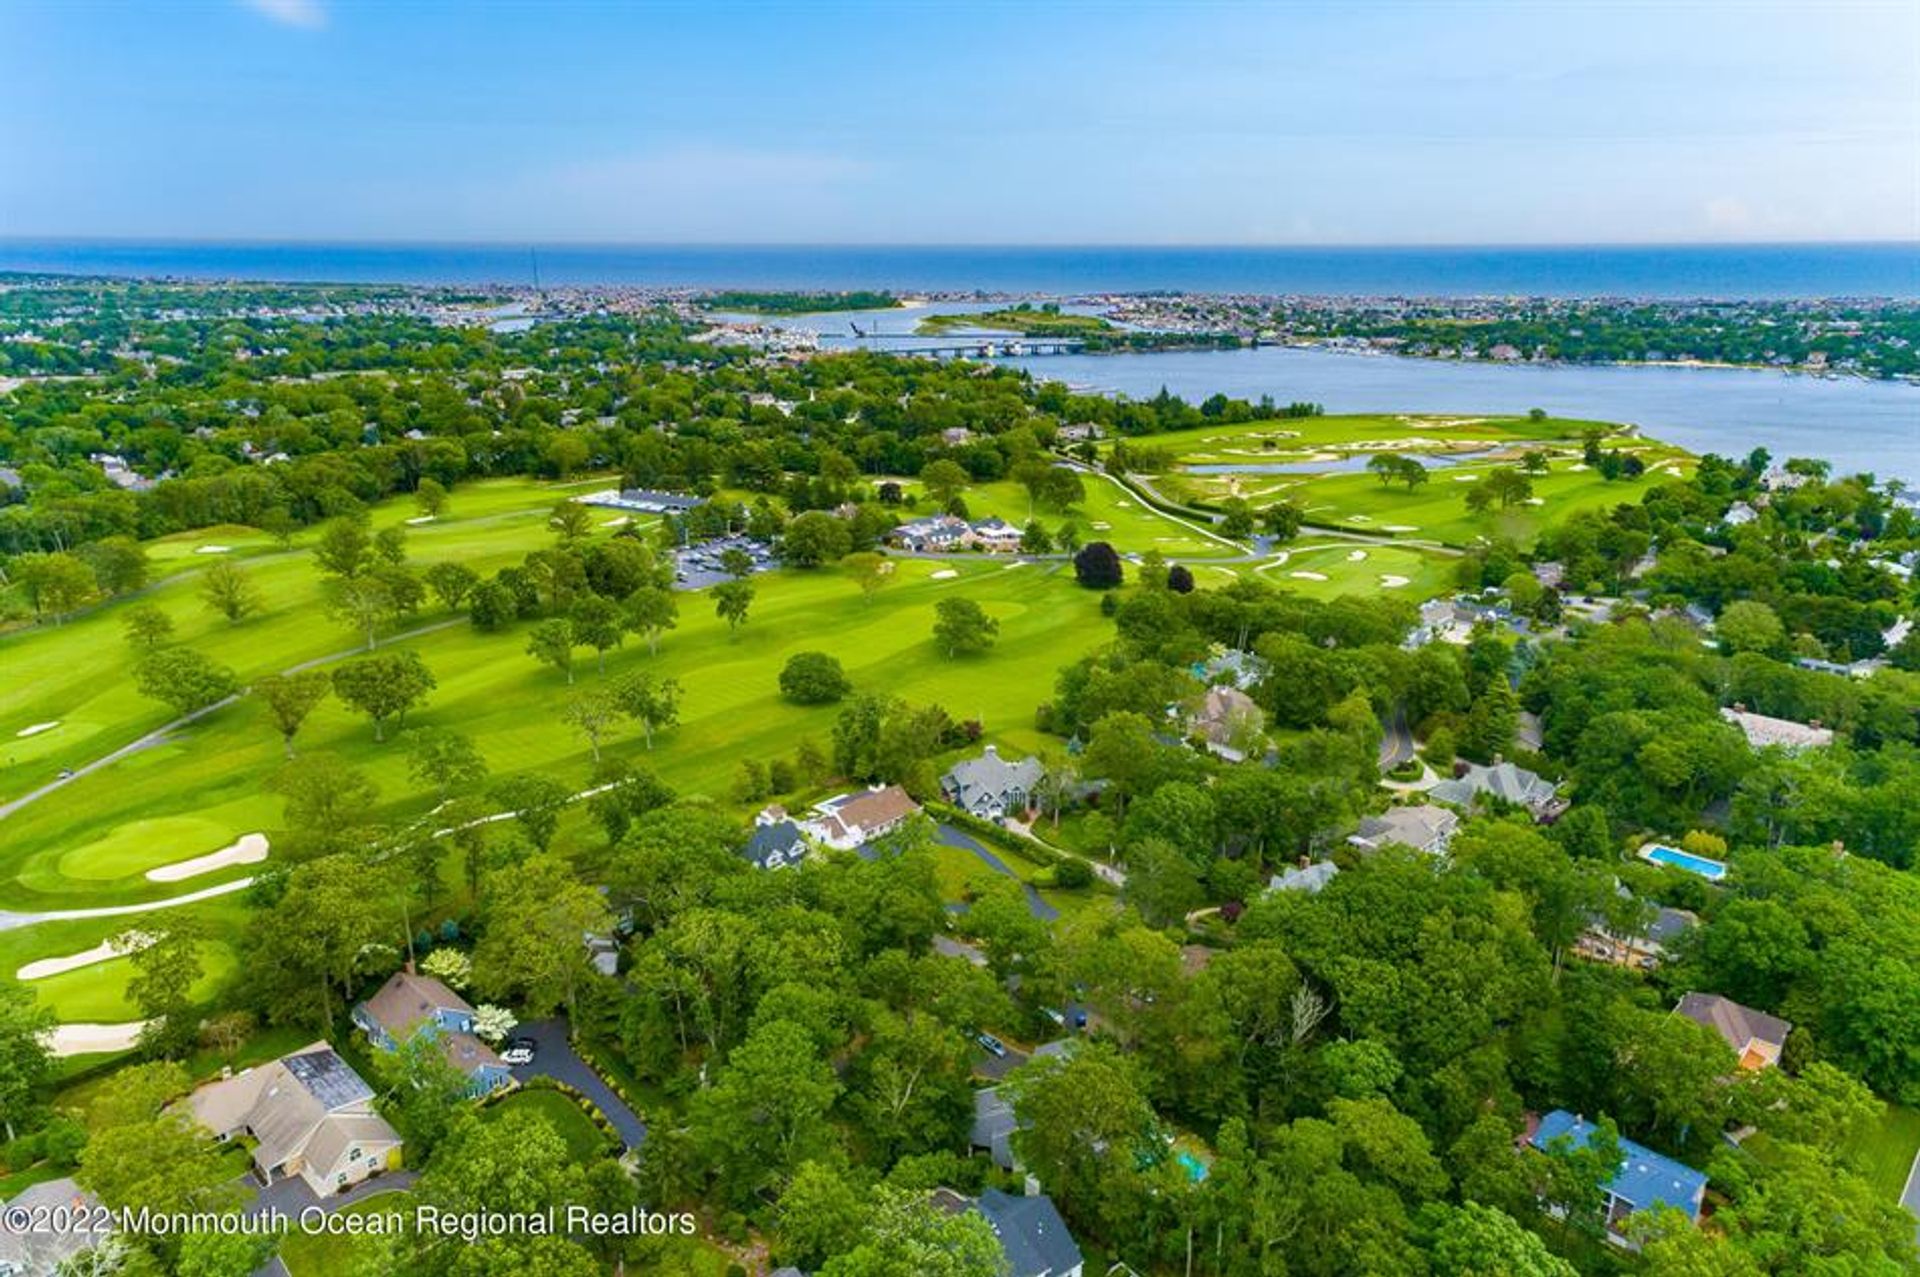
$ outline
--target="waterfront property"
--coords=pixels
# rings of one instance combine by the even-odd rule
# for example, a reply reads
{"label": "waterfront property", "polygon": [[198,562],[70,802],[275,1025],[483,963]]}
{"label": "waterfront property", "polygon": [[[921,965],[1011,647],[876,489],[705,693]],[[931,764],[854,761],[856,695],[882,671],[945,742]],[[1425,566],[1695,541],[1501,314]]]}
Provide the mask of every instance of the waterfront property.
{"label": "waterfront property", "polygon": [[1716,994],[1689,992],[1678,1003],[1675,1012],[1715,1031],[1737,1055],[1742,1069],[1754,1071],[1777,1065],[1792,1027],[1790,1022],[1748,1007]]}
{"label": "waterfront property", "polygon": [[513,1083],[510,1071],[497,1055],[474,1035],[475,1009],[441,981],[418,973],[409,966],[395,973],[373,997],[353,1007],[352,1018],[378,1049],[391,1050],[421,1031],[437,1038],[449,1062],[469,1081],[469,1094],[480,1095]]}
{"label": "waterfront property", "polygon": [[320,1041],[278,1060],[202,1086],[186,1100],[194,1119],[222,1142],[243,1135],[255,1140],[251,1156],[256,1177],[263,1186],[297,1174],[317,1196],[326,1197],[399,1165],[402,1140],[397,1131],[373,1110],[373,1090],[326,1042]]}
{"label": "waterfront property", "polygon": [[1678,868],[1714,882],[1724,879],[1729,867],[1723,862],[1691,853],[1664,843],[1650,843],[1641,847],[1638,852],[1640,858],[1652,863]]}
{"label": "waterfront property", "polygon": [[[1634,1248],[1626,1233],[1627,1220],[1637,1212],[1664,1206],[1680,1210],[1691,1221],[1698,1223],[1708,1178],[1705,1174],[1621,1136],[1618,1141],[1621,1160],[1615,1175],[1605,1184],[1605,1219],[1609,1240],[1620,1246]],[[1586,1148],[1594,1133],[1594,1124],[1565,1110],[1555,1110],[1540,1117],[1527,1138],[1529,1144],[1548,1153]]]}

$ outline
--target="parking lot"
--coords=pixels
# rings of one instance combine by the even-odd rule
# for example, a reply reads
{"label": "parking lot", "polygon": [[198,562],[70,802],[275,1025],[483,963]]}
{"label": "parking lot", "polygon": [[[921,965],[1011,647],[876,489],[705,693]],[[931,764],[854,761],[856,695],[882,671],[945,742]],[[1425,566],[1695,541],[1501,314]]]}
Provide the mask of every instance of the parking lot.
{"label": "parking lot", "polygon": [[739,549],[748,555],[753,573],[768,571],[778,566],[772,547],[768,543],[743,535],[733,535],[685,547],[675,551],[675,588],[686,590],[704,589],[731,578],[721,565],[723,557],[729,549]]}

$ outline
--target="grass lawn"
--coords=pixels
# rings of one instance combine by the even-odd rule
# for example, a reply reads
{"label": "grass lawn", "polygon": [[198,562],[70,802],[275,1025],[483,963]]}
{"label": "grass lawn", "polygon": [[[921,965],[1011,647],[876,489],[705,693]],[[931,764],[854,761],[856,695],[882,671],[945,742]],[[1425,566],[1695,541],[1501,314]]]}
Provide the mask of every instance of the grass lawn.
{"label": "grass lawn", "polygon": [[576,1162],[583,1163],[606,1156],[613,1150],[609,1140],[574,1099],[556,1090],[545,1088],[532,1088],[515,1092],[481,1110],[482,1121],[496,1122],[510,1112],[534,1114],[548,1121],[564,1140],[570,1157]]}
{"label": "grass lawn", "polygon": [[[1309,537],[1298,544],[1286,546],[1286,560],[1237,569],[1269,584],[1321,599],[1345,593],[1398,593],[1417,603],[1451,588],[1456,560],[1413,547],[1356,545],[1349,540],[1317,545]],[[1204,570],[1196,575],[1201,585],[1217,585]]]}
{"label": "grass lawn", "polygon": [[[1035,519],[1051,532],[1070,521],[1078,528],[1082,542],[1104,539],[1126,554],[1138,554],[1154,548],[1170,559],[1214,558],[1245,553],[1246,547],[1144,506],[1115,480],[1103,474],[1081,473],[1085,499],[1066,511],[1033,510],[1026,488],[1010,479],[971,486],[960,493],[972,518],[998,517],[1022,529]],[[898,480],[905,491],[921,496],[916,510],[899,510],[901,521],[937,512],[916,480]]]}
{"label": "grass lawn", "polygon": [[[278,1255],[292,1277],[326,1277],[356,1271],[356,1256],[364,1252],[378,1253],[369,1240],[346,1233],[308,1233],[300,1231],[297,1223],[279,1244]],[[392,1219],[388,1232],[404,1229],[404,1222],[410,1215],[409,1196],[403,1189],[369,1196],[330,1215],[342,1228],[351,1226],[348,1221],[366,1220],[375,1215]]]}
{"label": "grass lawn", "polygon": [[1916,1155],[1920,1150],[1920,1110],[1887,1103],[1883,1120],[1868,1130],[1863,1137],[1843,1152],[1886,1198],[1898,1201],[1903,1192]]}

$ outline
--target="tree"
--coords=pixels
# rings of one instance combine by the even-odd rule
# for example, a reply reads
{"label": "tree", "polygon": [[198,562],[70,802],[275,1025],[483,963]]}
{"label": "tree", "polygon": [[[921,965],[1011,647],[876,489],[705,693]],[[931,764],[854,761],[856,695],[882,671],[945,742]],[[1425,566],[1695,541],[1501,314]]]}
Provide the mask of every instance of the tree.
{"label": "tree", "polygon": [[293,740],[309,715],[331,689],[331,679],[325,672],[318,670],[305,670],[284,674],[267,675],[254,683],[252,691],[266,706],[270,716],[283,738],[283,753],[289,761],[294,757]]}
{"label": "tree", "polygon": [[781,1194],[775,1208],[776,1258],[805,1271],[814,1271],[830,1259],[853,1249],[860,1239],[869,1210],[867,1195],[854,1187],[842,1175],[820,1161],[803,1162]]}
{"label": "tree", "polygon": [[424,572],[425,583],[446,610],[458,610],[479,585],[480,579],[474,570],[461,563],[449,561],[431,564]]}
{"label": "tree", "polygon": [[284,505],[276,505],[264,511],[257,521],[257,526],[271,537],[282,551],[290,549],[294,538],[301,526],[299,522]]}
{"label": "tree", "polygon": [[852,685],[839,661],[828,653],[814,651],[799,652],[788,659],[779,677],[781,693],[789,700],[802,705],[815,705],[831,703],[843,699],[851,690]]}
{"label": "tree", "polygon": [[755,591],[752,581],[744,579],[719,582],[713,589],[716,615],[728,622],[730,634],[737,633],[738,628],[746,622]]}
{"label": "tree", "polygon": [[1776,655],[1784,651],[1786,636],[1785,628],[1776,612],[1765,603],[1753,600],[1738,600],[1729,604],[1718,616],[1714,632],[1724,650],[1731,654],[1754,652]]}
{"label": "tree", "polygon": [[26,554],[15,562],[12,574],[25,592],[37,618],[51,614],[57,625],[69,613],[95,594],[97,586],[93,570],[86,562],[68,552]]}
{"label": "tree", "polygon": [[108,594],[116,596],[131,592],[146,584],[150,571],[145,549],[133,538],[126,536],[110,536],[83,546],[79,553],[93,572],[98,588]]}
{"label": "tree", "polygon": [[217,561],[204,571],[201,584],[201,593],[207,608],[225,617],[230,624],[235,624],[263,608],[263,597],[246,573],[235,563],[225,559]]}
{"label": "tree", "polygon": [[959,655],[983,652],[993,644],[999,628],[998,621],[986,613],[979,603],[969,598],[951,596],[941,599],[936,606],[935,640],[950,659]]}
{"label": "tree", "polygon": [[614,692],[604,687],[595,687],[584,693],[570,698],[562,710],[562,719],[589,742],[593,763],[600,763],[601,739],[624,714],[620,699]]}
{"label": "tree", "polygon": [[438,801],[444,803],[455,788],[481,783],[489,772],[484,758],[469,737],[449,729],[428,727],[405,732],[404,739],[408,754],[409,772],[416,783],[429,784],[434,788]]}
{"label": "tree", "polygon": [[155,604],[143,603],[128,610],[121,619],[127,643],[137,651],[151,652],[166,644],[173,636],[175,627],[171,618]]}
{"label": "tree", "polygon": [[1432,1207],[1430,1256],[1434,1277],[1577,1277],[1578,1268],[1549,1251],[1541,1238],[1500,1209],[1469,1200],[1458,1207],[1436,1204]]}
{"label": "tree", "polygon": [[1265,507],[1261,512],[1260,519],[1265,532],[1276,542],[1289,542],[1297,537],[1304,521],[1304,510],[1296,501],[1284,500]]}
{"label": "tree", "polygon": [[652,750],[654,731],[668,729],[678,724],[680,691],[678,680],[657,678],[645,672],[636,672],[621,680],[614,689],[614,700],[621,711],[642,725],[646,748]]}
{"label": "tree", "polygon": [[134,668],[134,682],[141,694],[164,703],[181,716],[209,707],[233,695],[238,681],[231,669],[187,648],[164,648],[149,653]]}
{"label": "tree", "polygon": [[407,530],[404,524],[395,524],[384,528],[373,535],[371,546],[376,570],[380,567],[395,568],[403,566],[406,560],[406,540]]}
{"label": "tree", "polygon": [[1526,502],[1533,497],[1533,489],[1530,479],[1518,469],[1500,468],[1492,471],[1467,489],[1466,500],[1469,508],[1477,513],[1486,511],[1496,504],[1503,509]]}
{"label": "tree", "polygon": [[557,829],[560,810],[572,797],[566,786],[549,776],[528,773],[510,777],[495,783],[490,792],[494,801],[513,814],[517,823],[536,847],[545,851]]}
{"label": "tree", "polygon": [[415,491],[415,502],[422,515],[429,519],[435,519],[445,512],[448,502],[448,492],[445,486],[435,478],[428,476],[420,478]]}
{"label": "tree", "polygon": [[937,1208],[924,1192],[884,1187],[871,1207],[861,1240],[853,1249],[829,1259],[819,1271],[819,1277],[891,1277],[912,1272],[917,1277],[996,1277],[1006,1271],[1003,1247],[985,1218],[972,1210],[953,1215]]}
{"label": "tree", "polygon": [[1222,514],[1219,525],[1222,534],[1228,538],[1243,539],[1251,535],[1255,527],[1255,516],[1249,503],[1243,498],[1228,498],[1222,505]]}
{"label": "tree", "polygon": [[389,582],[372,574],[336,579],[327,589],[326,614],[337,622],[349,626],[360,633],[369,652],[375,647],[378,627],[397,612],[397,600]]}
{"label": "tree", "polygon": [[363,515],[337,518],[328,522],[322,530],[312,549],[316,565],[323,574],[344,580],[358,577],[371,568],[373,561],[373,545],[368,523]]}
{"label": "tree", "polygon": [[799,515],[789,522],[783,532],[780,544],[781,560],[789,566],[807,568],[838,561],[851,550],[852,536],[847,522],[825,511],[810,511]]}
{"label": "tree", "polygon": [[629,595],[624,605],[624,622],[629,629],[646,637],[650,655],[657,655],[657,644],[662,633],[677,626],[678,602],[672,590],[659,586],[642,586]]}
{"label": "tree", "polygon": [[712,1085],[692,1097],[689,1114],[695,1143],[705,1152],[729,1200],[745,1202],[768,1184],[784,1179],[799,1163],[828,1149],[832,1136],[827,1116],[841,1087],[808,1030],[787,1019],[760,1022],[731,1054]]}
{"label": "tree", "polygon": [[920,476],[923,486],[936,503],[943,508],[949,506],[954,499],[970,482],[970,477],[964,468],[954,461],[942,458],[928,463],[922,470]]}
{"label": "tree", "polygon": [[614,920],[604,899],[595,888],[578,880],[570,865],[556,856],[544,854],[489,876],[482,934],[473,952],[474,985],[489,997],[517,999],[532,1016],[546,1015],[564,1006],[570,1017],[576,1012],[579,990],[592,973],[581,937],[590,934],[611,934]]}
{"label": "tree", "polygon": [[311,753],[286,763],[268,782],[268,788],[283,797],[285,804],[283,819],[289,828],[311,834],[324,835],[354,828],[364,823],[378,798],[378,787],[363,774],[333,753]]}
{"label": "tree", "polygon": [[876,595],[892,574],[893,564],[874,551],[861,551],[845,556],[841,561],[841,566],[856,583],[862,594],[864,602],[870,605]]}
{"label": "tree", "polygon": [[1116,588],[1122,583],[1123,571],[1121,559],[1110,543],[1102,541],[1088,542],[1079,550],[1073,561],[1077,581],[1084,587],[1102,590]]}
{"label": "tree", "polygon": [[551,618],[538,624],[530,631],[525,650],[537,660],[563,673],[568,684],[573,684],[573,653],[577,643],[571,621],[566,618]]}
{"label": "tree", "polygon": [[589,594],[577,600],[571,609],[569,615],[574,643],[595,649],[596,655],[596,672],[604,676],[604,656],[606,651],[620,644],[624,630],[620,609],[613,601]]}
{"label": "tree", "polygon": [[1172,592],[1178,594],[1191,594],[1197,585],[1191,570],[1184,565],[1174,564],[1168,569],[1167,580],[1167,588]]}
{"label": "tree", "polygon": [[549,527],[563,546],[570,546],[585,538],[591,532],[591,517],[587,507],[572,499],[564,499],[554,506],[549,517]]}
{"label": "tree", "polygon": [[721,570],[735,579],[744,579],[752,574],[754,567],[753,558],[746,550],[736,545],[727,547],[721,552],[720,563]]}
{"label": "tree", "polygon": [[197,1027],[190,1015],[193,989],[205,973],[200,954],[202,927],[188,916],[173,913],[160,927],[148,926],[144,932],[126,933],[112,941],[116,952],[129,955],[133,973],[127,984],[127,995],[147,1023],[140,1033],[141,1048],[151,1055],[173,1058],[193,1045]]}
{"label": "tree", "polygon": [[370,1052],[379,1111],[400,1130],[415,1164],[428,1164],[434,1151],[464,1122],[474,1120],[467,1102],[469,1078],[450,1061],[442,1036],[424,1025],[394,1044],[393,1049]]}
{"label": "tree", "polygon": [[49,1073],[51,1060],[43,1037],[58,1021],[52,1010],[41,1006],[35,993],[25,983],[9,980],[0,983],[0,1122],[10,1143],[18,1131],[37,1110],[37,1092]]}
{"label": "tree", "polygon": [[342,701],[366,714],[373,722],[376,742],[384,740],[386,720],[393,717],[399,727],[404,728],[406,714],[437,686],[437,681],[414,651],[400,650],[346,662],[335,669],[332,678],[334,691]]}

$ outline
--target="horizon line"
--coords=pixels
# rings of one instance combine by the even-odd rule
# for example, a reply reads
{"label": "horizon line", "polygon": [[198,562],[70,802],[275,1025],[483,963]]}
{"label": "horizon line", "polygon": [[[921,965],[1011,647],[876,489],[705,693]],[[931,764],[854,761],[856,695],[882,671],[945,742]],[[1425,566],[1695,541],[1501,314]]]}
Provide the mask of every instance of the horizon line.
{"label": "horizon line", "polygon": [[833,250],[1071,251],[1080,250],[1187,251],[1409,251],[1488,250],[1516,251],[1657,249],[1856,248],[1920,248],[1920,234],[1913,238],[1702,240],[1605,240],[1389,241],[1338,243],[1283,241],[897,241],[530,239],[337,238],[250,236],[228,237],[150,235],[59,235],[53,234],[0,234],[0,245],[49,244],[152,246],[183,245],[214,247],[326,247],[504,249]]}

